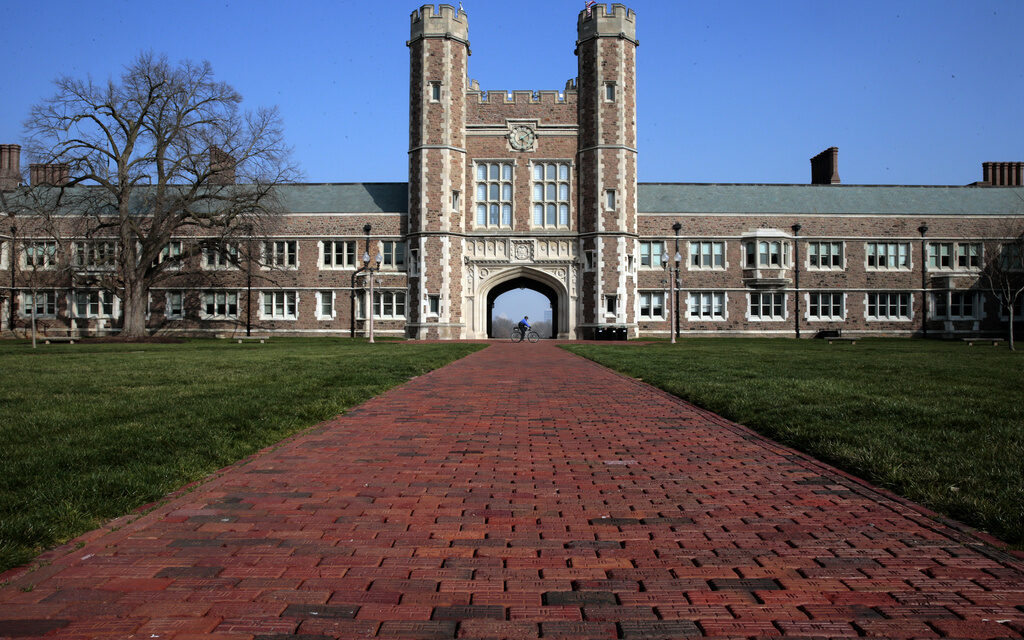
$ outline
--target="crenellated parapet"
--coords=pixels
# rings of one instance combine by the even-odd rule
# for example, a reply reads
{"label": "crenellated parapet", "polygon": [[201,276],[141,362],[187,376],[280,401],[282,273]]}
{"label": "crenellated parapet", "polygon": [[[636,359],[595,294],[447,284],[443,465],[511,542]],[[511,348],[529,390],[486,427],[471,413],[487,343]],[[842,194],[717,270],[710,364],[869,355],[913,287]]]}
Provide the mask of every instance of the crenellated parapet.
{"label": "crenellated parapet", "polygon": [[477,87],[467,92],[468,99],[479,104],[503,105],[565,105],[575,108],[577,94],[575,90],[568,90],[561,92],[554,90],[531,91],[521,90],[516,91],[498,90],[481,90]]}
{"label": "crenellated parapet", "polygon": [[468,44],[468,19],[464,10],[459,10],[450,5],[442,4],[435,8],[431,3],[411,12],[411,33],[410,42],[427,37],[451,38]]}
{"label": "crenellated parapet", "polygon": [[635,12],[624,5],[616,3],[609,6],[602,4],[593,5],[589,10],[581,11],[578,18],[578,37],[580,42],[596,37],[623,37],[636,43],[636,19]]}

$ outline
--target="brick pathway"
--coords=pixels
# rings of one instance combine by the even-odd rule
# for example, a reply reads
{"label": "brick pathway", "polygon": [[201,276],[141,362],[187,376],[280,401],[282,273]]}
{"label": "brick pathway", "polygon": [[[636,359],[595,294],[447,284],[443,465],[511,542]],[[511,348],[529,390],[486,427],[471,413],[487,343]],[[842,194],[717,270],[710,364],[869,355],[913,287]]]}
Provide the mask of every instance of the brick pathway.
{"label": "brick pathway", "polygon": [[1024,566],[964,533],[935,523],[920,511],[714,416],[543,343],[535,345],[499,344],[412,382],[222,474],[137,520],[101,530],[51,556],[54,562],[0,589],[0,637],[233,639],[424,638],[567,638],[796,637],[979,638],[1020,637],[1024,630]]}

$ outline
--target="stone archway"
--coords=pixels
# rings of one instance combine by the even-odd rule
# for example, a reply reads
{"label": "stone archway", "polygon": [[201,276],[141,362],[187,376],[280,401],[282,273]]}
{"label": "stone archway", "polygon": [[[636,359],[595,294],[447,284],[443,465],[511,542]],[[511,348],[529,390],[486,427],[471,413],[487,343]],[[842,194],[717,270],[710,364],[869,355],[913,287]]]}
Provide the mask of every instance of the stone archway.
{"label": "stone archway", "polygon": [[492,331],[493,309],[496,300],[503,294],[513,290],[523,288],[532,290],[544,296],[549,300],[552,312],[552,332],[554,337],[558,336],[559,320],[559,302],[557,293],[552,287],[523,275],[505,281],[493,286],[487,294],[486,303],[486,330],[487,336],[492,338],[505,336],[495,336]]}

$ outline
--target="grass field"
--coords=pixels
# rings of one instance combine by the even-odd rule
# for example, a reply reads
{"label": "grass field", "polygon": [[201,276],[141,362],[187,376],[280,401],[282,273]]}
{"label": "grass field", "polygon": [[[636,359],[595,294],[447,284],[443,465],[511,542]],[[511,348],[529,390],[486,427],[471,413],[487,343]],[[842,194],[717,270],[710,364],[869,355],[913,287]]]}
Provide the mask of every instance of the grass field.
{"label": "grass field", "polygon": [[660,343],[620,345],[568,345],[564,348],[656,386],[947,515],[988,532],[1019,548],[1024,548],[1024,353],[994,347],[968,346],[960,343],[883,339],[861,341],[854,345],[807,340],[713,338],[687,339],[675,345]]}
{"label": "grass field", "polygon": [[393,386],[477,350],[483,345],[380,342],[374,345],[356,341],[323,339],[276,339],[264,345],[207,340],[176,344],[102,344],[50,345],[33,350],[24,343],[0,342],[0,571],[24,563],[38,553],[160,497],[306,427],[333,416]]}

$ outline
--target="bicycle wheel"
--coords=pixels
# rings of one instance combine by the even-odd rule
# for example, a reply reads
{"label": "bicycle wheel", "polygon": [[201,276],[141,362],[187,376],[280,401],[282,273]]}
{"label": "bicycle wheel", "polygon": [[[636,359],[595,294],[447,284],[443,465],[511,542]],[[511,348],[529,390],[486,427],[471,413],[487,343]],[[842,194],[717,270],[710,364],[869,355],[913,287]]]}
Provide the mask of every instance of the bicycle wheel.
{"label": "bicycle wheel", "polygon": [[521,332],[517,329],[513,329],[510,336],[510,340],[513,342],[518,342],[522,341],[523,337]]}
{"label": "bicycle wheel", "polygon": [[527,339],[528,339],[530,343],[535,343],[539,340],[539,336],[537,332],[533,331],[529,331],[527,335]]}

